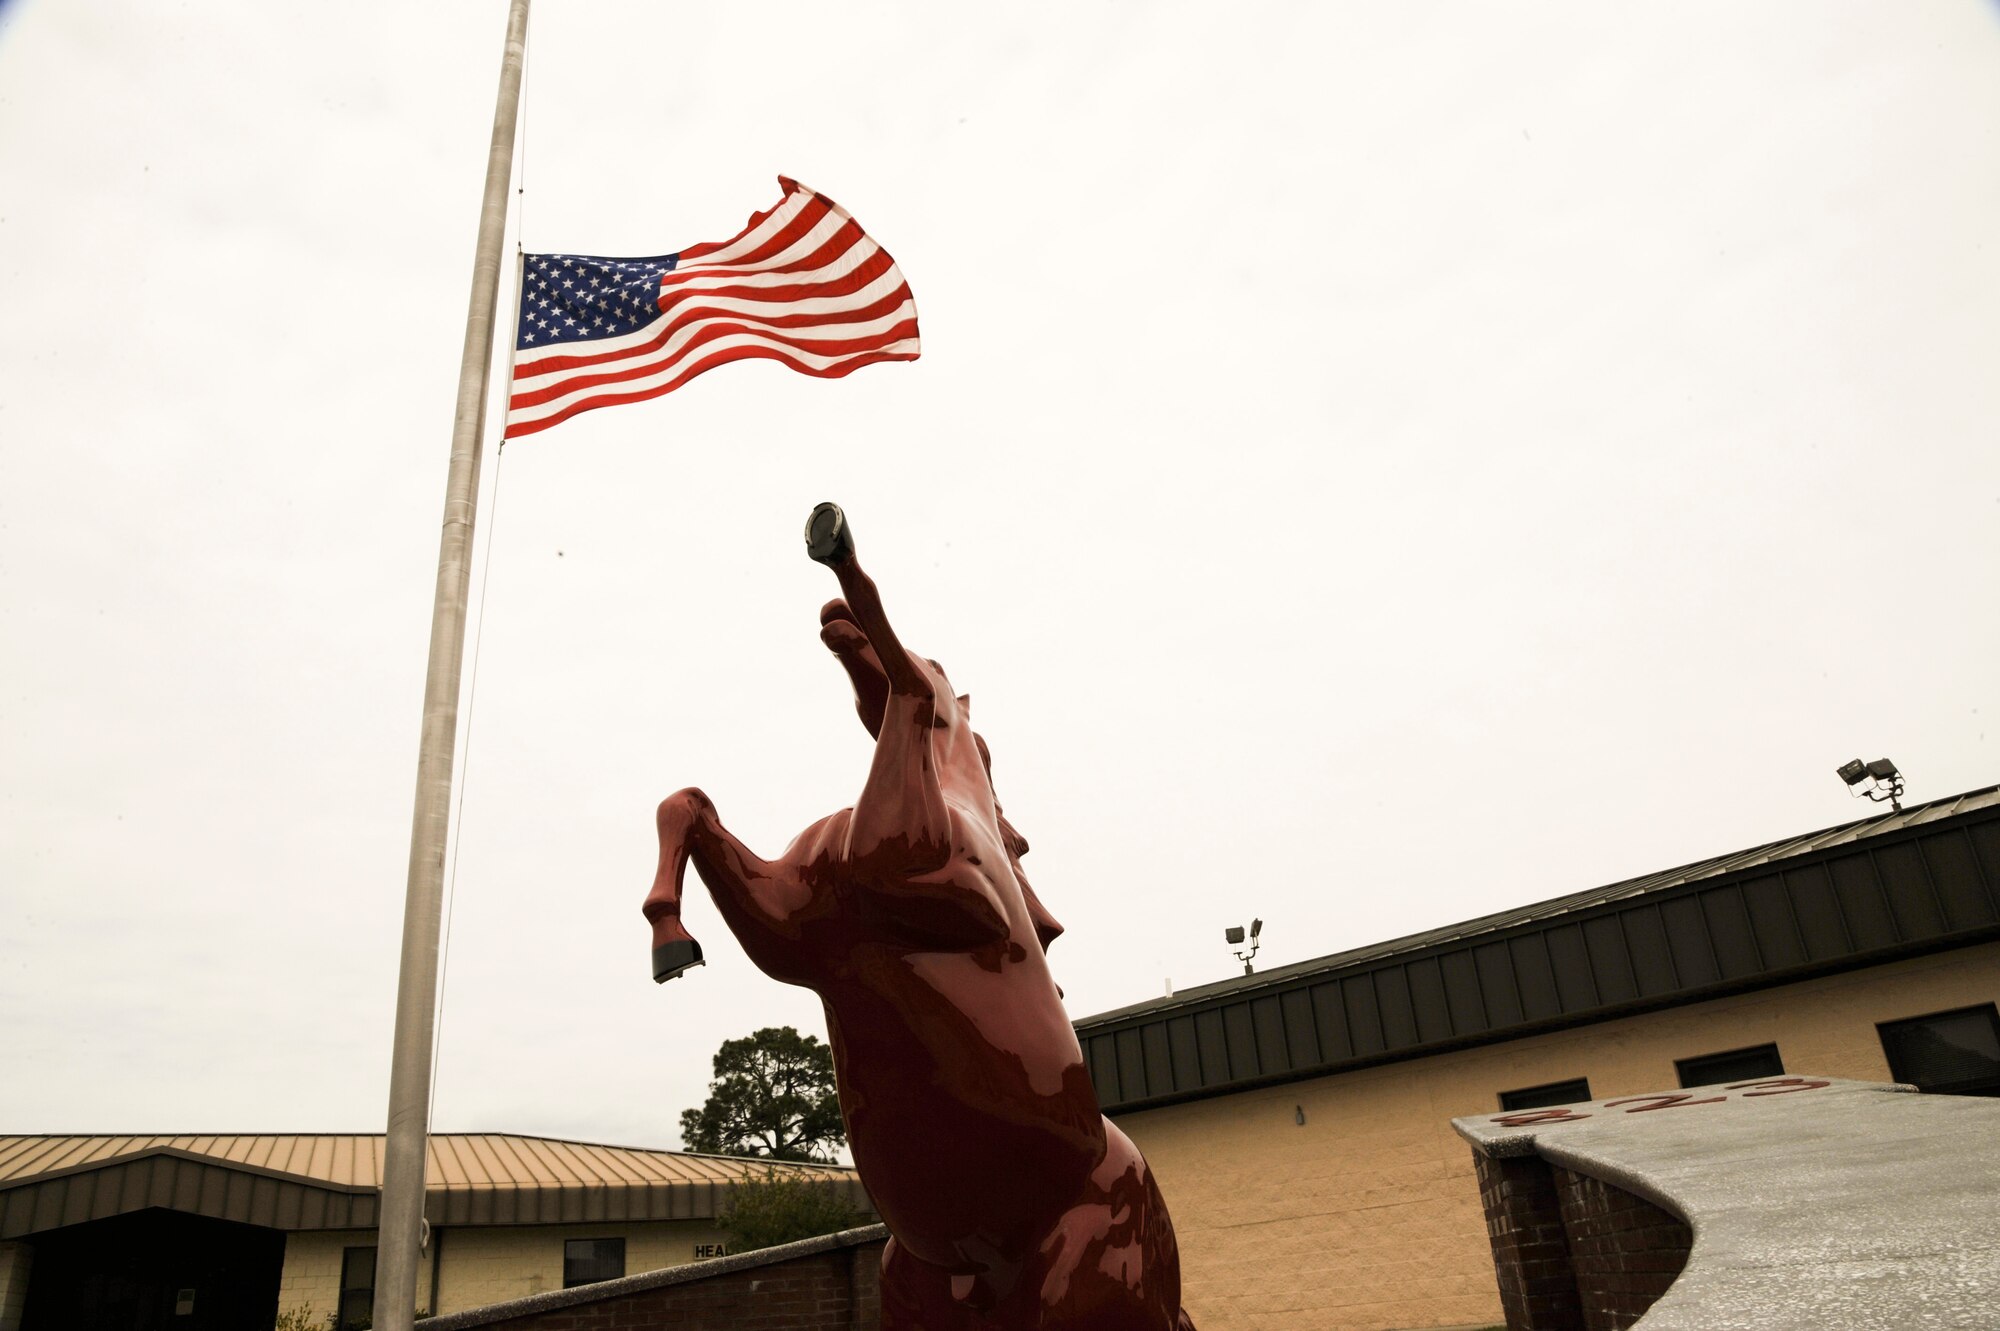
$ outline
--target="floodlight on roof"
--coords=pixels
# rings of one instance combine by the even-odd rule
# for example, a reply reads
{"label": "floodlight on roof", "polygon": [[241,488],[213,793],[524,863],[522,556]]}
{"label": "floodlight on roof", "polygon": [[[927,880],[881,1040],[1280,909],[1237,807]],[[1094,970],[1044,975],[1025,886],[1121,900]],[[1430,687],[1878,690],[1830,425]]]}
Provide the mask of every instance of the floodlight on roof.
{"label": "floodlight on roof", "polygon": [[1894,811],[1901,811],[1900,798],[1904,791],[1904,778],[1892,761],[1884,758],[1866,762],[1856,759],[1839,766],[1835,772],[1849,786],[1851,795],[1866,797],[1875,802],[1889,801]]}
{"label": "floodlight on roof", "polygon": [[1244,963],[1244,974],[1253,974],[1252,960],[1258,951],[1262,923],[1261,919],[1253,919],[1247,933],[1247,948],[1241,947],[1246,941],[1246,930],[1241,926],[1230,926],[1225,929],[1225,941],[1235,950],[1234,955]]}

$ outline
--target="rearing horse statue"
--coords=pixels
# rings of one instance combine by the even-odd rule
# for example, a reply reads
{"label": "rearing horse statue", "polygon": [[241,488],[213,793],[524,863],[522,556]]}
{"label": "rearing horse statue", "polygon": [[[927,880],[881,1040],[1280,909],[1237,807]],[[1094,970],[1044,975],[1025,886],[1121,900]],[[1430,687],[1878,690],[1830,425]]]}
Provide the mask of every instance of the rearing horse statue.
{"label": "rearing horse statue", "polygon": [[1180,1301],[1180,1264],[1170,1218],[1144,1158],[1126,1136],[1103,1116],[1044,951],[1062,930],[1037,899],[1020,868],[1028,844],[1004,817],[992,789],[989,754],[939,664],[906,651],[890,624],[839,507],[822,503],[806,524],[808,555],[834,571],[844,595],[822,609],[820,637],[850,675],[861,720],[876,740],[869,773],[857,803],[808,826],[776,860],[758,858],[722,826],[712,802],[698,789],[680,790],[659,805],[660,868],[643,910],[653,927],[653,975],[663,983],[701,961],[701,950],[679,921],[684,868],[691,861],[748,957],[770,977],[814,990],[824,1003],[848,1139],[862,1179],[892,1235],[881,1264],[883,1331],[1194,1331]]}

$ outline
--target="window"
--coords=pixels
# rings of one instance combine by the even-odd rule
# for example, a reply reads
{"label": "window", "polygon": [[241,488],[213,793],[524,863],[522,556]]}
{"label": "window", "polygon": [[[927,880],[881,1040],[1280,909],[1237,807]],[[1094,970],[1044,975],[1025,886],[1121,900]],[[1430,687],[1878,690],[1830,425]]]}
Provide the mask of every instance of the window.
{"label": "window", "polygon": [[625,1272],[625,1240],[621,1238],[566,1240],[564,1247],[564,1287],[568,1288],[622,1277]]}
{"label": "window", "polygon": [[1784,1068],[1776,1044],[1766,1045],[1677,1060],[1676,1065],[1681,1087],[1686,1088],[1722,1084],[1784,1075]]}
{"label": "window", "polygon": [[371,1325],[377,1249],[373,1246],[344,1248],[335,1331],[357,1331]]}
{"label": "window", "polygon": [[1991,1003],[1877,1025],[1892,1075],[1897,1081],[1913,1084],[1924,1092],[2000,1097],[2000,1010]]}
{"label": "window", "polygon": [[1586,1077],[1502,1092],[1499,1096],[1500,1107],[1504,1110],[1521,1110],[1580,1103],[1592,1099]]}

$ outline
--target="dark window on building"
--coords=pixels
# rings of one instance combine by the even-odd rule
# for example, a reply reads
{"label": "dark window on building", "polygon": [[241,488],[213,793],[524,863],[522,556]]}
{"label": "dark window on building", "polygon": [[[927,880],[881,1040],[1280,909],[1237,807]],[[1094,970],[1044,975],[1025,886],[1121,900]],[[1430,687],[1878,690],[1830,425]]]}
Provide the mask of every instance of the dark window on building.
{"label": "dark window on building", "polygon": [[353,1331],[371,1326],[377,1249],[373,1246],[344,1248],[340,1288],[335,1331]]}
{"label": "dark window on building", "polygon": [[564,1287],[568,1288],[622,1277],[625,1273],[625,1240],[621,1238],[566,1240],[564,1248]]}
{"label": "dark window on building", "polygon": [[1926,1092],[2000,1097],[2000,1012],[1992,1003],[1877,1025],[1892,1076],[1898,1081],[1913,1084]]}
{"label": "dark window on building", "polygon": [[1784,1070],[1777,1046],[1773,1043],[1760,1046],[1678,1060],[1676,1065],[1681,1087],[1686,1088],[1722,1084],[1784,1075]]}
{"label": "dark window on building", "polygon": [[1501,1109],[1512,1111],[1563,1105],[1589,1101],[1591,1097],[1587,1079],[1579,1078],[1571,1080],[1500,1092],[1499,1099]]}

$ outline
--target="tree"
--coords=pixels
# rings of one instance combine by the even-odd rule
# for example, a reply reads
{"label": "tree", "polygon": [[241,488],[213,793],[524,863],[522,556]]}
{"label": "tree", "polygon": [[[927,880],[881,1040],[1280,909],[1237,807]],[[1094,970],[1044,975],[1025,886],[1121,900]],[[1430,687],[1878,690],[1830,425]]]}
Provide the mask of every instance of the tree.
{"label": "tree", "polygon": [[846,1140],[838,1103],[830,1047],[789,1027],[762,1029],[745,1038],[725,1041],[714,1056],[709,1098],[701,1108],[682,1111],[680,1123],[683,1142],[688,1149],[708,1153],[755,1156],[784,1160],[826,1162]]}
{"label": "tree", "polygon": [[867,1221],[869,1216],[854,1205],[847,1185],[840,1180],[799,1176],[791,1171],[781,1173],[776,1166],[767,1166],[762,1179],[746,1179],[734,1184],[731,1202],[718,1217],[732,1253],[746,1252],[855,1227]]}

